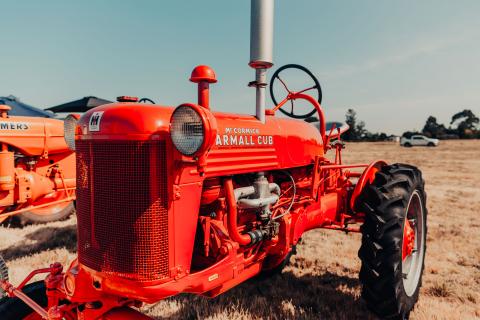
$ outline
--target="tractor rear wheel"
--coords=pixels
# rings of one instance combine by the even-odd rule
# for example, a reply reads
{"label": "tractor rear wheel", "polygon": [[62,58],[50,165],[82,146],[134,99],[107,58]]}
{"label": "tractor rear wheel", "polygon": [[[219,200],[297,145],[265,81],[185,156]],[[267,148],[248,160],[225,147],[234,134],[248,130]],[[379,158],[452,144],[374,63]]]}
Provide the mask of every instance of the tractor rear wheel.
{"label": "tractor rear wheel", "polygon": [[[0,319],[5,320],[42,320],[41,316],[36,313],[28,306],[24,302],[17,298],[12,298],[6,297],[0,300]],[[24,287],[23,292],[41,306],[46,308],[48,302],[46,294],[46,290],[44,281],[39,281],[28,285]]]}
{"label": "tractor rear wheel", "polygon": [[[8,280],[9,279],[8,274],[8,269],[6,264],[5,261],[1,255],[0,256],[0,279],[4,280]],[[0,298],[2,298],[4,296],[5,292],[0,288]]]}
{"label": "tractor rear wheel", "polygon": [[369,309],[383,319],[408,319],[410,313],[418,299],[424,265],[426,246],[426,218],[427,214],[426,203],[426,196],[421,172],[415,167],[403,164],[396,164],[383,167],[376,175],[374,182],[365,189],[361,196],[361,208],[365,214],[365,221],[361,228],[362,234],[362,243],[359,253],[362,264],[360,274],[360,280],[362,284],[362,296],[365,300]]}

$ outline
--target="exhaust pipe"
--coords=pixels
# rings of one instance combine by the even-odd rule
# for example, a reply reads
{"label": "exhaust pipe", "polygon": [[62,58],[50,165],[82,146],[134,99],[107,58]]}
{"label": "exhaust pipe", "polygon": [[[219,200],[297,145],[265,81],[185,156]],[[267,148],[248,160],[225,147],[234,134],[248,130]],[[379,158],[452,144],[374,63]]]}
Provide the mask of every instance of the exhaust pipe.
{"label": "exhaust pipe", "polygon": [[266,70],[273,66],[273,39],[274,17],[274,0],[251,0],[251,20],[250,59],[249,66],[255,69],[256,74],[255,80],[248,85],[256,87],[256,118],[263,123],[265,122],[266,86],[267,86],[266,75]]}

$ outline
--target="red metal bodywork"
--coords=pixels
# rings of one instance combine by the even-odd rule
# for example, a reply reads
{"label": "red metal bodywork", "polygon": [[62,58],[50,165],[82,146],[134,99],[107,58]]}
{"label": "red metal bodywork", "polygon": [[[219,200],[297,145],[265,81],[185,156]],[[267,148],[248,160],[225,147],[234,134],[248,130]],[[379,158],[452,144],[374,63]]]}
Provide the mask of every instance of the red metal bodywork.
{"label": "red metal bodywork", "polygon": [[[199,93],[199,102],[205,106],[187,104],[199,112],[208,125],[206,132],[208,142],[201,154],[193,157],[182,156],[175,148],[170,138],[170,121],[174,107],[125,102],[100,106],[83,115],[77,126],[78,257],[62,276],[63,282],[53,289],[48,308],[52,313],[74,319],[142,319],[146,318],[128,307],[154,302],[184,292],[199,294],[213,297],[256,275],[281,263],[306,231],[320,227],[338,230],[358,232],[358,227],[348,226],[363,222],[363,213],[355,211],[353,193],[357,196],[370,181],[374,170],[384,165],[384,161],[376,161],[371,165],[363,164],[345,165],[341,163],[341,143],[328,145],[323,111],[317,101],[306,94],[292,92],[281,104],[291,99],[306,99],[317,109],[320,120],[320,131],[310,124],[302,121],[275,117],[276,108],[269,110],[264,124],[253,116],[214,112],[208,109],[208,99]],[[260,226],[253,213],[237,207],[233,188],[249,185],[248,176],[263,171],[270,182],[278,182],[281,190],[278,202],[272,206],[272,217],[278,224],[278,232],[272,237],[254,244],[246,232]],[[101,113],[100,130],[90,131],[91,118]],[[335,161],[328,160],[324,153],[331,149],[336,150]],[[71,304],[59,306],[57,294]],[[5,282],[0,281],[10,294],[18,296]],[[199,92],[206,88],[199,86]]]}
{"label": "red metal bodywork", "polygon": [[35,212],[40,215],[47,215],[56,210],[66,206],[75,199],[75,154],[69,150],[64,140],[63,121],[59,120],[34,117],[8,116],[9,106],[0,106],[1,115],[0,132],[0,222],[13,215],[27,211]]}

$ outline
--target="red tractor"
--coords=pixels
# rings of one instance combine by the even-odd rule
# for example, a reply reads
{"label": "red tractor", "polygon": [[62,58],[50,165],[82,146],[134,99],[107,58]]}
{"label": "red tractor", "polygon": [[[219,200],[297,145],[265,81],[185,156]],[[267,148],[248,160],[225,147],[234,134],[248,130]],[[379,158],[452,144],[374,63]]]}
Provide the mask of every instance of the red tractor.
{"label": "red tractor", "polygon": [[[85,113],[74,127],[75,134],[66,135],[67,141],[75,140],[77,171],[78,256],[65,270],[59,263],[34,271],[17,287],[4,280],[0,284],[9,296],[0,302],[0,319],[149,319],[135,308],[181,293],[191,293],[214,297],[259,274],[279,272],[286,264],[304,232],[319,228],[350,232],[361,232],[363,236],[359,254],[362,264],[360,275],[364,298],[369,308],[382,318],[406,319],[418,299],[424,262],[426,234],[426,196],[421,172],[413,166],[402,164],[390,165],[379,159],[368,164],[343,164],[341,154],[344,146],[340,139],[341,131],[331,128],[327,133],[318,80],[305,68],[293,65],[278,69],[301,68],[313,79],[312,86],[296,92],[290,91],[277,70],[270,84],[283,83],[287,91],[286,97],[272,109],[265,110],[266,71],[272,64],[273,0],[252,0],[251,66],[256,69],[256,80],[250,84],[256,88],[257,108],[256,116],[215,112],[209,108],[209,84],[217,82],[214,71],[206,66],[195,67],[189,80],[198,84],[198,103],[185,103],[175,107],[140,104],[134,98],[122,97],[121,102],[102,106]],[[279,110],[298,118],[303,117],[284,107],[288,102],[307,101],[314,109],[305,115],[318,114],[319,128],[304,121],[274,116]],[[44,281],[26,285],[35,274],[48,273]],[[327,152],[335,152],[335,161],[327,160]]]}

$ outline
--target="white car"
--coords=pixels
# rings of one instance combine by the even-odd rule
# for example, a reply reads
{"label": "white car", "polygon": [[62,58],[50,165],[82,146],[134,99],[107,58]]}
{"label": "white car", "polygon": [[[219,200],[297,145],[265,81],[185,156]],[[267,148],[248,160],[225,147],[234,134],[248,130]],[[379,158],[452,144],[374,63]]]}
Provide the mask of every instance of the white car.
{"label": "white car", "polygon": [[429,138],[425,136],[421,135],[414,135],[409,138],[403,137],[400,140],[400,145],[405,147],[420,146],[427,146],[431,147],[438,146],[439,144],[439,140],[437,139]]}

